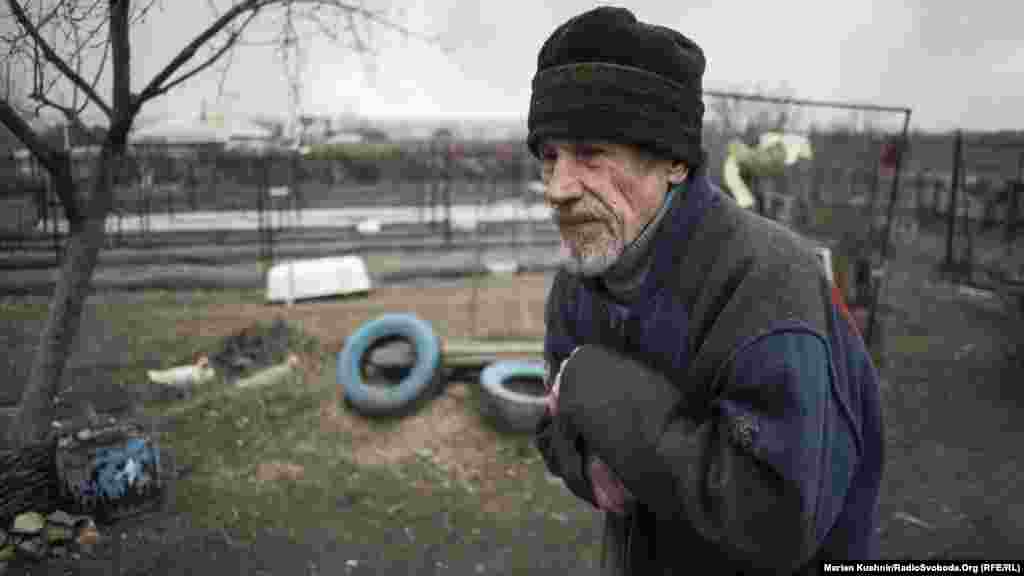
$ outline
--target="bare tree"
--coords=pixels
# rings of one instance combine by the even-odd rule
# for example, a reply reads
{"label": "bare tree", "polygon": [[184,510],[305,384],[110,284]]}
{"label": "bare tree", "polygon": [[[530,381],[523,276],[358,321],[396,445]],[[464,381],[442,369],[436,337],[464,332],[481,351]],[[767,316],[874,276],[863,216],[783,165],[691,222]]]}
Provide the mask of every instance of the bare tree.
{"label": "bare tree", "polygon": [[22,397],[8,433],[10,444],[21,449],[48,440],[54,412],[54,400],[79,324],[105,234],[106,219],[111,209],[133,122],[146,104],[220,63],[230,62],[229,56],[239,47],[260,43],[247,38],[246,31],[256,18],[274,18],[282,33],[270,41],[289,50],[301,38],[295,31],[298,23],[311,23],[345,49],[370,52],[369,31],[376,27],[437,44],[437,40],[412,32],[381,9],[367,7],[358,0],[234,0],[225,6],[206,0],[213,13],[206,28],[184,45],[176,55],[138,91],[132,91],[132,28],[165,9],[158,0],[5,0],[6,13],[0,9],[0,52],[7,63],[29,76],[27,99],[35,115],[54,109],[70,124],[81,126],[84,113],[101,113],[108,130],[88,181],[79,187],[72,175],[69,153],[48,144],[30,123],[24,106],[16,106],[9,91],[0,96],[0,121],[27,147],[49,174],[69,225],[58,281]]}

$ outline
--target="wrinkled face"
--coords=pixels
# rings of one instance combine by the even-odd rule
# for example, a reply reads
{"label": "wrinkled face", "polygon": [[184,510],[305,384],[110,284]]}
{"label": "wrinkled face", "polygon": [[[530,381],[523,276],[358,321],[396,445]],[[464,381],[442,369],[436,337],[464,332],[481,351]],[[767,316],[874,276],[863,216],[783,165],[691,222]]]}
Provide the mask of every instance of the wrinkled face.
{"label": "wrinkled face", "polygon": [[687,167],[683,163],[656,159],[634,146],[603,142],[552,140],[541,143],[542,177],[546,186],[545,197],[553,209],[553,218],[561,234],[564,264],[570,272],[587,276],[599,276],[616,262],[624,250],[640,233],[657,212],[663,202],[669,186],[685,179]]}

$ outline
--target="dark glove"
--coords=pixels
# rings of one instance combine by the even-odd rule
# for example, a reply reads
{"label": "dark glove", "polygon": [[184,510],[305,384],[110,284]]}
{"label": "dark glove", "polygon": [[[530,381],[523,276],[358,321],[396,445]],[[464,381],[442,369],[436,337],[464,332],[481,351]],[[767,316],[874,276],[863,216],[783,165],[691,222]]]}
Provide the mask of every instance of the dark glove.
{"label": "dark glove", "polygon": [[657,445],[670,414],[680,400],[680,393],[667,378],[635,361],[600,347],[588,345],[580,348],[562,368],[556,421],[563,421],[562,426],[581,436],[590,454],[596,455],[620,476],[627,489],[643,499],[644,486],[651,475],[664,476],[664,464],[657,455]]}
{"label": "dark glove", "polygon": [[536,432],[536,445],[550,472],[563,479],[566,485],[573,494],[595,506],[596,502],[587,473],[584,440],[573,428],[569,421],[561,417],[553,417],[549,412],[545,412],[538,424]]}

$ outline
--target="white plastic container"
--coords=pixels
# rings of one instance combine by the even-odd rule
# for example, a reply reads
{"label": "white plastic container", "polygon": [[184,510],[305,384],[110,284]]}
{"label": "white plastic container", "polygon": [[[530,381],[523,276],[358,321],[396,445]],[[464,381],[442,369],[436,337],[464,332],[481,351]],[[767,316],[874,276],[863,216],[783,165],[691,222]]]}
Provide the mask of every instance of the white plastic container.
{"label": "white plastic container", "polygon": [[371,281],[365,261],[359,256],[350,255],[346,256],[287,262],[273,266],[267,274],[267,300],[271,302],[285,302],[318,297],[364,293],[371,290]]}
{"label": "white plastic container", "polygon": [[516,274],[520,269],[518,261],[506,260],[491,260],[485,262],[484,265],[490,274],[498,275],[507,274]]}
{"label": "white plastic container", "polygon": [[381,229],[381,224],[380,220],[369,218],[371,219],[364,219],[357,224],[356,228],[359,233],[365,235],[375,235],[380,233]]}

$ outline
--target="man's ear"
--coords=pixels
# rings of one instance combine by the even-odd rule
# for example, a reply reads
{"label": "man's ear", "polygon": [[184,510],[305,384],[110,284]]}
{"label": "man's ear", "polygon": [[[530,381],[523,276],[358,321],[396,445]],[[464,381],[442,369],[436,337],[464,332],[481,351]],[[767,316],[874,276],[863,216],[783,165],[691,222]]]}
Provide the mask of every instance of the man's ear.
{"label": "man's ear", "polygon": [[674,161],[669,165],[668,172],[668,179],[671,184],[678,184],[684,181],[688,174],[688,167],[684,161]]}

